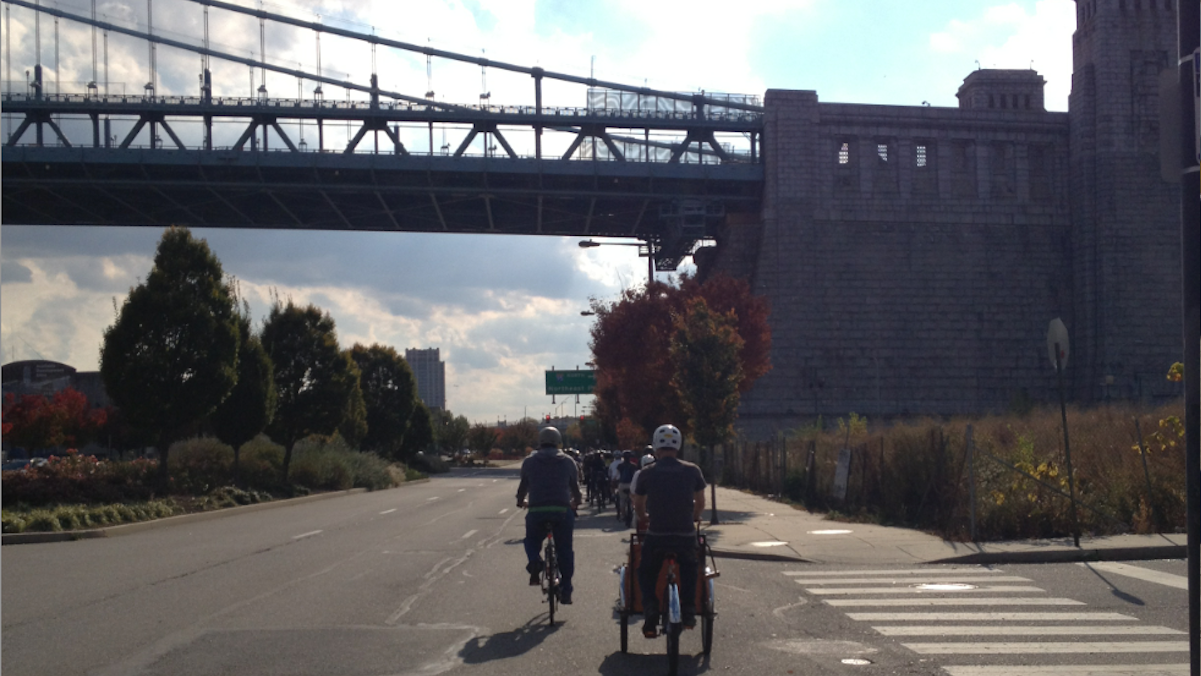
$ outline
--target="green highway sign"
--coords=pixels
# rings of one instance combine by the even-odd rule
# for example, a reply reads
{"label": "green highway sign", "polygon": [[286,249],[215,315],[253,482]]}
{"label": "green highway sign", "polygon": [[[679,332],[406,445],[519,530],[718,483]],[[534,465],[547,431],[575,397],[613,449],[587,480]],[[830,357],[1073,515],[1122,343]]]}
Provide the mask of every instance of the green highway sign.
{"label": "green highway sign", "polygon": [[561,371],[549,370],[545,372],[546,378],[546,395],[573,394],[592,394],[596,385],[596,372],[592,370],[581,370]]}

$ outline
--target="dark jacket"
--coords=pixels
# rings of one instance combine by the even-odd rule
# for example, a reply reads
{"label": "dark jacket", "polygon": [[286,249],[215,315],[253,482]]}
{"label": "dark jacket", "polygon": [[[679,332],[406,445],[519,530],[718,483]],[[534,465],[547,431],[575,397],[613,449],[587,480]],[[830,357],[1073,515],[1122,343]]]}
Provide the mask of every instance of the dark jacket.
{"label": "dark jacket", "polygon": [[523,461],[516,499],[519,503],[528,495],[530,508],[549,507],[570,507],[573,502],[581,502],[582,498],[579,486],[577,465],[570,457],[553,447],[541,448]]}

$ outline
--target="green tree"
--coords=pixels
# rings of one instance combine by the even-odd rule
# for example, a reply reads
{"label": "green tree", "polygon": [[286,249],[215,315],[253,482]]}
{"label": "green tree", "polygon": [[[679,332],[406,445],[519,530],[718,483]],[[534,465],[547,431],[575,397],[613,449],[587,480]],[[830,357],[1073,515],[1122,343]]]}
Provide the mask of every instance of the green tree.
{"label": "green tree", "polygon": [[107,392],[131,424],[152,434],[160,455],[160,478],[165,481],[168,475],[168,448],[192,426],[212,412],[227,398],[238,379],[239,332],[230,285],[225,281],[221,265],[204,240],[195,240],[187,229],[171,227],[163,233],[148,280],[130,290],[114,324],[104,332],[99,369]]}
{"label": "green tree", "polygon": [[360,448],[362,443],[369,431],[366,400],[361,385],[361,371],[351,356],[350,351],[343,352],[353,376],[356,386],[351,389],[347,400],[343,419],[338,428],[338,433],[351,448]]}
{"label": "green tree", "polygon": [[289,301],[285,304],[276,300],[263,327],[261,341],[274,366],[274,375],[278,397],[276,414],[268,429],[269,435],[285,447],[282,476],[287,481],[294,447],[297,441],[314,434],[327,436],[339,430],[353,406],[354,393],[359,387],[357,369],[348,353],[339,349],[334,321],[328,313],[311,304],[302,308]]}
{"label": "green tree", "polygon": [[240,339],[237,383],[224,402],[210,415],[210,424],[215,436],[234,449],[234,471],[236,476],[240,466],[240,449],[243,444],[253,439],[265,429],[274,418],[277,402],[272,363],[258,336],[252,332],[249,307],[245,305],[236,315]]}
{"label": "green tree", "polygon": [[456,416],[448,410],[440,409],[432,412],[435,431],[435,442],[439,449],[454,453],[466,447],[467,437],[470,427],[470,423],[464,415]]}
{"label": "green tree", "polygon": [[368,347],[356,343],[351,350],[351,355],[360,370],[360,384],[365,402],[367,433],[363,440],[363,447],[387,458],[400,459],[404,438],[419,400],[414,376],[407,363],[392,347],[375,344]]}
{"label": "green tree", "polygon": [[423,452],[429,450],[434,442],[433,422],[430,412],[423,402],[419,402],[411,416],[408,430],[404,437],[404,442],[402,448],[402,455],[403,459],[411,458],[419,451]]}
{"label": "green tree", "polygon": [[499,437],[495,428],[481,423],[477,423],[470,428],[466,439],[467,447],[474,451],[485,455],[491,451],[497,444]]}
{"label": "green tree", "polygon": [[[708,471],[711,486],[716,486],[712,461],[714,446],[723,442],[732,434],[740,398],[739,389],[744,376],[739,354],[743,342],[737,331],[737,318],[732,311],[724,314],[713,312],[703,298],[694,298],[688,302],[684,312],[675,317],[671,346],[671,359],[675,371],[672,383],[681,400],[693,437],[704,450],[704,464]],[[712,523],[717,523],[714,487],[713,492]]]}

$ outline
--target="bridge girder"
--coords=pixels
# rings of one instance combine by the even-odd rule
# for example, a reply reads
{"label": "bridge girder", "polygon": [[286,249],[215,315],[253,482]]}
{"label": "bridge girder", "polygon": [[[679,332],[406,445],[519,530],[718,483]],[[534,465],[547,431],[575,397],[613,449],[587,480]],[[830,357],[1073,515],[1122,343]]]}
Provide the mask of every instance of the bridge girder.
{"label": "bridge girder", "polygon": [[[671,271],[699,240],[715,237],[725,212],[756,212],[761,192],[762,166],[569,161],[532,159],[316,153],[29,147],[6,148],[3,158],[3,219],[5,224],[54,224],[258,228],[514,234],[638,238],[653,243],[658,269]],[[694,206],[688,228],[681,230],[678,204],[703,205],[699,221]]]}

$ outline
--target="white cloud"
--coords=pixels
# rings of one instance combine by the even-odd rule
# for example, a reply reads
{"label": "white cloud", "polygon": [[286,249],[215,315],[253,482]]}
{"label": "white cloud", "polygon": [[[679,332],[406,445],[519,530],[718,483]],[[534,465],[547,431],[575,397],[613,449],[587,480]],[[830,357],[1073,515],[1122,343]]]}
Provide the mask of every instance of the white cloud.
{"label": "white cloud", "polygon": [[1033,68],[1047,80],[1045,94],[1047,110],[1066,110],[1071,80],[1071,43],[1062,36],[1070,34],[1075,25],[1074,3],[1069,0],[1038,0],[1031,11],[1016,3],[988,7],[979,18],[964,20],[952,19],[943,30],[931,34],[929,40],[931,50],[938,53],[967,56],[976,59],[982,68],[1020,69]]}

